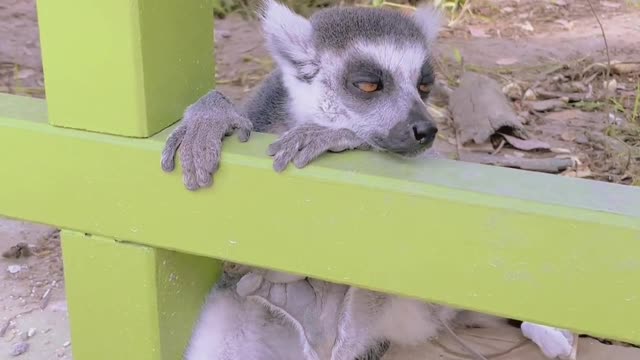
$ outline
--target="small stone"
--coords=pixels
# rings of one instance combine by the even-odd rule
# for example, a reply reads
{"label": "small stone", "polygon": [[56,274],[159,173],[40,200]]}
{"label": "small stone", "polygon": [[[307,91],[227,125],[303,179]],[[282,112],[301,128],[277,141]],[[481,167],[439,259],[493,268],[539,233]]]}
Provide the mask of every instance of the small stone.
{"label": "small stone", "polygon": [[27,333],[28,338],[29,338],[33,337],[36,333],[36,329],[34,328],[30,328]]}
{"label": "small stone", "polygon": [[617,89],[617,82],[615,79],[611,79],[613,80],[603,82],[603,87],[611,94],[615,93],[615,92]]}
{"label": "small stone", "polygon": [[537,99],[537,96],[535,92],[531,89],[527,89],[524,94],[523,99],[524,100],[532,101]]}
{"label": "small stone", "polygon": [[521,88],[518,84],[514,83],[509,83],[502,88],[503,93],[509,97],[510,99],[515,100],[521,99],[523,95],[523,92]]}
{"label": "small stone", "polygon": [[65,348],[70,346],[71,344],[71,342],[70,341],[66,341],[63,345],[64,348],[65,346]]}
{"label": "small stone", "polygon": [[589,143],[589,141],[586,135],[582,134],[578,134],[575,140],[575,142],[579,144],[583,144],[584,145]]}
{"label": "small stone", "polygon": [[23,268],[19,265],[10,265],[7,267],[7,271],[11,274],[15,274],[21,271],[22,269]]}
{"label": "small stone", "polygon": [[29,344],[25,342],[21,342],[16,344],[12,347],[12,348],[9,354],[10,356],[15,357],[19,356],[27,352],[29,348]]}
{"label": "small stone", "polygon": [[222,36],[224,38],[230,38],[232,35],[233,34],[229,31],[223,30],[219,30],[218,32],[220,36]]}
{"label": "small stone", "polygon": [[565,141],[575,141],[576,137],[576,135],[569,132],[565,132],[560,135],[561,139]]}

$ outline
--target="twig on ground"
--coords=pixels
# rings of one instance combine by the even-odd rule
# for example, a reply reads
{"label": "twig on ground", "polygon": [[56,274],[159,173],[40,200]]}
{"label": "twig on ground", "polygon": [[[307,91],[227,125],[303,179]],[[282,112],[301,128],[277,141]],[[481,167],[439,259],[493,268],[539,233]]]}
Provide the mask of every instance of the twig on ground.
{"label": "twig on ground", "polygon": [[4,322],[0,328],[0,337],[3,337],[11,325],[12,321],[13,321],[19,317],[25,315],[29,314],[39,309],[39,308],[35,307],[37,308],[32,308],[16,314],[8,318],[5,323]]}
{"label": "twig on ground", "polygon": [[591,11],[595,18],[600,28],[604,42],[607,59],[607,68],[606,79],[608,85],[611,73],[611,62],[608,43],[604,28],[594,8],[591,0],[587,0],[588,3]]}
{"label": "twig on ground", "polygon": [[507,157],[495,156],[487,154],[465,154],[461,160],[469,162],[505,167],[534,171],[556,174],[561,172],[573,166],[574,162],[571,158],[545,158],[539,159],[525,158]]}
{"label": "twig on ground", "polygon": [[632,123],[638,122],[638,125],[640,125],[639,117],[640,107],[640,79],[637,84],[635,100],[631,120]]}

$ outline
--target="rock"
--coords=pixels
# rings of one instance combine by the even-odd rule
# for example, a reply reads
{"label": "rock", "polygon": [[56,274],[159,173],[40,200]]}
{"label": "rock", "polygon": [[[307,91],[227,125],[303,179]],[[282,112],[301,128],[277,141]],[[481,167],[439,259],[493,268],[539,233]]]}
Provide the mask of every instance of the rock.
{"label": "rock", "polygon": [[586,135],[582,134],[580,134],[576,136],[575,142],[582,145],[590,143],[589,142],[589,140]]}
{"label": "rock", "polygon": [[529,101],[536,100],[537,98],[537,96],[535,92],[531,89],[527,89],[524,94],[523,96],[523,100],[527,100]]}
{"label": "rock", "polygon": [[515,100],[521,99],[523,96],[523,91],[521,87],[518,84],[514,83],[509,83],[502,88],[502,92],[510,98],[510,99]]}
{"label": "rock", "polygon": [[11,274],[16,274],[22,270],[22,267],[19,265],[10,265],[7,267],[7,271]]}
{"label": "rock", "polygon": [[25,342],[21,342],[14,345],[9,353],[9,355],[13,357],[17,357],[25,353],[29,350],[29,344]]}

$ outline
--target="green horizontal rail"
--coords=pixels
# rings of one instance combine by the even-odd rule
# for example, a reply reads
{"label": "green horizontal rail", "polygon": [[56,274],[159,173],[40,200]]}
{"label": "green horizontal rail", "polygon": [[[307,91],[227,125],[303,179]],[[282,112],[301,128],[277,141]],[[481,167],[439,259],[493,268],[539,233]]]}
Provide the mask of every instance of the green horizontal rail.
{"label": "green horizontal rail", "polygon": [[382,154],[350,152],[325,156],[304,170],[292,169],[277,175],[264,152],[273,135],[256,134],[244,145],[229,137],[223,155],[223,165],[211,189],[195,193],[183,189],[179,170],[169,176],[160,170],[160,152],[170,128],[150,139],[133,139],[47,126],[46,104],[40,100],[4,95],[0,96],[0,151],[2,158],[0,197],[0,214],[135,243],[314,276],[322,279],[405,295],[474,310],[548,324],[618,340],[640,343],[640,202],[639,188],[445,160],[401,160]]}

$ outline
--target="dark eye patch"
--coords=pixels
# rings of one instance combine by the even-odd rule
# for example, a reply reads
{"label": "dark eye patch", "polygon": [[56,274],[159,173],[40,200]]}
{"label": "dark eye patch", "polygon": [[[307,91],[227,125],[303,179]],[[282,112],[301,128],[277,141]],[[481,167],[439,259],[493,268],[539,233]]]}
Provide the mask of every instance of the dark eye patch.
{"label": "dark eye patch", "polygon": [[417,87],[420,94],[423,99],[427,97],[431,91],[432,87],[435,82],[435,74],[431,62],[427,61],[422,67],[420,77],[418,81]]}
{"label": "dark eye patch", "polygon": [[393,87],[393,80],[390,74],[379,66],[372,60],[360,58],[350,61],[345,68],[344,73],[344,87],[347,92],[357,98],[366,100],[376,98],[381,92],[390,91]]}

